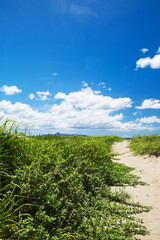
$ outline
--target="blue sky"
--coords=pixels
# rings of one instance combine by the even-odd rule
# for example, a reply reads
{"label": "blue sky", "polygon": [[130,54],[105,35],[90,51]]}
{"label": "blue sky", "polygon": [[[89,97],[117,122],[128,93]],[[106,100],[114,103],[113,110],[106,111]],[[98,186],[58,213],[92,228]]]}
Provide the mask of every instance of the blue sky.
{"label": "blue sky", "polygon": [[75,133],[93,135],[100,135],[115,134],[121,136],[133,136],[139,134],[160,134],[160,33],[159,29],[160,19],[160,0],[45,0],[13,0],[0,0],[0,7],[0,117],[17,120],[20,129],[28,128],[33,134],[62,132],[63,133]]}

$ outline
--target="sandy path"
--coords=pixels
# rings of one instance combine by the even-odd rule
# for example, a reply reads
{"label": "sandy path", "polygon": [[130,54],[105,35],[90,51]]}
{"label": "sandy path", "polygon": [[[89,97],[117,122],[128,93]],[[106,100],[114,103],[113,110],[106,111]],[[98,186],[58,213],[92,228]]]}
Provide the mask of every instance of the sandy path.
{"label": "sandy path", "polygon": [[152,206],[153,209],[149,212],[147,213],[143,213],[138,215],[138,218],[142,218],[144,220],[144,224],[150,232],[150,234],[146,236],[142,236],[138,237],[138,239],[145,240],[160,240],[160,158],[144,156],[134,156],[133,154],[128,147],[130,142],[125,140],[125,141],[118,143],[116,143],[113,147],[113,151],[117,153],[118,153],[122,154],[118,156],[120,163],[123,163],[128,166],[132,167],[136,168],[135,169],[132,173],[137,175],[140,176],[142,181],[146,182],[150,185],[149,186],[125,187],[126,191],[130,194],[131,194],[134,201],[139,202],[143,204],[148,206]]}

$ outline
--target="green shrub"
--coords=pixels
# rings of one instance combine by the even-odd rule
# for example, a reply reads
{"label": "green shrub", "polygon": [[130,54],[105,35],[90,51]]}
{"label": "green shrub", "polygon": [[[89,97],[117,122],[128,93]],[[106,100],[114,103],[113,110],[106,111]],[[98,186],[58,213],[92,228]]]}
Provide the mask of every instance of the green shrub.
{"label": "green shrub", "polygon": [[64,239],[92,239],[96,240],[103,239],[129,239],[135,234],[145,234],[146,230],[132,215],[143,211],[148,211],[149,208],[134,204],[129,202],[129,196],[121,192],[111,193],[110,186],[129,184],[138,184],[138,179],[129,173],[131,169],[127,167],[112,161],[111,145],[116,141],[121,141],[121,139],[115,136],[95,137],[65,137],[61,136],[27,137],[23,134],[18,134],[14,126],[8,127],[6,123],[0,127],[0,195],[0,235],[1,239],[17,239],[21,240],[36,239],[53,240]]}
{"label": "green shrub", "polygon": [[149,135],[147,136],[137,136],[132,138],[131,141],[130,146],[131,150],[135,152],[135,154],[142,154],[142,155],[146,154],[151,155],[160,156],[160,136],[158,135]]}

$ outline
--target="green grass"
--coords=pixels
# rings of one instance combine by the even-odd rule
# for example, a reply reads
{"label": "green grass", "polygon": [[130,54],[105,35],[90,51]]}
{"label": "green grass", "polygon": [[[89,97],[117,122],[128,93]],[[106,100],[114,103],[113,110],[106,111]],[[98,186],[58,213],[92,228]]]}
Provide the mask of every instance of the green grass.
{"label": "green grass", "polygon": [[26,240],[30,239],[49,240],[65,240],[69,239],[82,240],[115,240],[132,239],[133,234],[146,234],[146,229],[141,224],[140,220],[136,219],[132,215],[145,211],[149,211],[149,208],[136,203],[131,203],[127,194],[122,192],[111,193],[111,186],[122,186],[126,184],[135,185],[139,183],[139,178],[130,174],[131,169],[121,164],[112,161],[113,155],[111,152],[111,146],[116,141],[122,141],[119,137],[115,136],[97,137],[79,137],[81,136],[65,137],[61,136],[27,137],[23,134],[18,132],[13,123],[7,122],[0,127],[0,239],[13,239]]}
{"label": "green grass", "polygon": [[147,136],[137,136],[132,138],[131,141],[130,145],[130,149],[136,153],[134,154],[139,154],[144,155],[146,154],[151,155],[160,156],[160,136],[158,135],[149,135]]}

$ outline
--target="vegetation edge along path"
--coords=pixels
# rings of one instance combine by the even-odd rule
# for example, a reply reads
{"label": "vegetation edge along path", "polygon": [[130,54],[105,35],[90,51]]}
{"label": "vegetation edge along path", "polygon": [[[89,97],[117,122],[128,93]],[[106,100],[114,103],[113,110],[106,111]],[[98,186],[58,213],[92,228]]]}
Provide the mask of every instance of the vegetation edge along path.
{"label": "vegetation edge along path", "polygon": [[160,166],[160,158],[153,156],[136,156],[130,151],[129,146],[129,141],[125,140],[123,142],[115,143],[113,146],[113,152],[121,154],[118,157],[119,161],[118,162],[122,163],[130,167],[134,167],[135,168],[132,173],[137,175],[142,178],[140,179],[148,184],[144,186],[140,185],[134,187],[128,186],[124,187],[127,193],[131,194],[133,200],[142,204],[151,206],[153,208],[147,213],[142,213],[137,216],[143,219],[143,223],[147,228],[150,233],[149,235],[139,237],[142,240],[160,240],[160,227],[159,229],[160,223],[160,176],[159,172]]}

